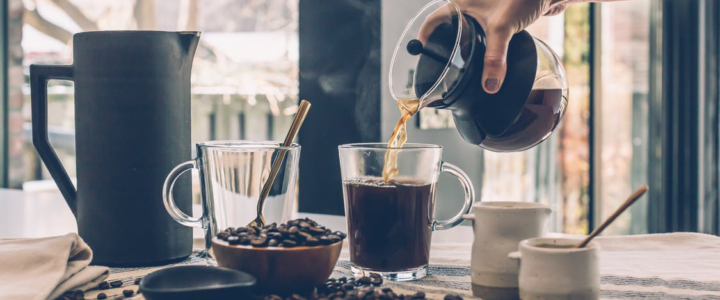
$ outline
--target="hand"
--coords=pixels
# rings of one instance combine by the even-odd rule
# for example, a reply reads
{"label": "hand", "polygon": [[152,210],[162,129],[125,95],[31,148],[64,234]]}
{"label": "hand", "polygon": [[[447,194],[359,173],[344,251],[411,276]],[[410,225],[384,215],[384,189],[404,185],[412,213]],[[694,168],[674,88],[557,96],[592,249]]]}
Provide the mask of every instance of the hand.
{"label": "hand", "polygon": [[[492,94],[496,93],[501,87],[506,74],[506,62],[508,45],[513,34],[520,32],[543,15],[553,15],[558,14],[566,8],[567,2],[559,0],[455,0],[461,11],[477,20],[484,30],[486,35],[486,50],[484,60],[484,70],[482,78],[483,87],[486,92]],[[448,9],[442,8],[430,15],[429,15],[420,32],[419,39],[424,43],[437,25],[442,24],[443,16],[447,16]]]}

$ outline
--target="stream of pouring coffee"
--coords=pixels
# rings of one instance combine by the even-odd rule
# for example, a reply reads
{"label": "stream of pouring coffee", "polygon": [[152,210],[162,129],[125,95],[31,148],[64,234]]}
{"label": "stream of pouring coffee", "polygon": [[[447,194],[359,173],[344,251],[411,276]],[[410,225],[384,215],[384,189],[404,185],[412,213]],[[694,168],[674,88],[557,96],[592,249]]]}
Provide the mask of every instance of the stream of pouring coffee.
{"label": "stream of pouring coffee", "polygon": [[[419,99],[402,99],[397,101],[401,116],[395,127],[388,143],[388,148],[401,148],[405,143],[407,139],[406,123],[413,115],[417,113],[419,104]],[[390,181],[391,177],[398,174],[397,165],[397,155],[400,150],[391,150],[386,151],[385,157],[385,161],[382,174],[383,179],[386,183]]]}

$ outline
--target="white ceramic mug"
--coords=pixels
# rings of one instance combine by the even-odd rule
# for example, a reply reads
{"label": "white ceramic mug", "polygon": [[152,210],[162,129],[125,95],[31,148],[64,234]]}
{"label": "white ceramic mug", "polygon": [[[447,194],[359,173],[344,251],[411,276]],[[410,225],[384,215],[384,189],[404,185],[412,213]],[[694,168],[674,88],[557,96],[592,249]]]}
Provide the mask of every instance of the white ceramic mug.
{"label": "white ceramic mug", "polygon": [[538,203],[520,202],[491,202],[479,202],[473,205],[471,214],[465,215],[464,218],[473,221],[474,238],[471,257],[471,274],[473,287],[510,288],[518,288],[518,266],[516,261],[508,258],[508,253],[518,250],[518,243],[525,239],[543,236],[546,231],[546,222],[552,210],[546,205]]}
{"label": "white ceramic mug", "polygon": [[[565,238],[533,238],[520,242],[519,251],[509,254],[510,258],[520,260],[519,288],[520,298],[524,300],[585,299],[599,299],[600,281],[598,259],[599,245],[592,240],[585,248],[573,248],[582,240]],[[564,248],[554,248],[547,245]]]}

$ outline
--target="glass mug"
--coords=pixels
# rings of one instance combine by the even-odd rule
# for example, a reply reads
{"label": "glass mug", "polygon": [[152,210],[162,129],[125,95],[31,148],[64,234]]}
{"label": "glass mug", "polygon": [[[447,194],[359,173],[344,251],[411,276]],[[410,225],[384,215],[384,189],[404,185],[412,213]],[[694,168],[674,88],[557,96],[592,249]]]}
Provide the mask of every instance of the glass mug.
{"label": "glass mug", "polygon": [[[210,248],[212,239],[218,232],[230,227],[243,227],[256,218],[258,198],[269,175],[274,160],[277,155],[285,155],[279,171],[264,205],[263,214],[267,224],[287,222],[292,216],[296,195],[295,191],[297,179],[300,146],[296,144],[286,147],[276,142],[215,141],[197,144],[197,159],[184,162],[175,167],[166,178],[163,188],[163,200],[167,211],[174,220],[183,225],[205,229],[205,255]],[[202,216],[197,218],[189,216],[177,208],[173,199],[172,191],[177,177],[192,169],[199,170],[202,200]]]}
{"label": "glass mug", "polygon": [[[388,149],[387,144],[377,143],[339,145],[339,150],[351,259],[351,270],[354,276],[367,276],[371,273],[377,273],[390,280],[410,280],[424,277],[427,273],[431,236],[432,231],[450,229],[462,223],[462,214],[468,214],[475,196],[471,181],[463,171],[454,165],[441,161],[442,146],[427,144],[406,144],[401,148]],[[449,220],[439,221],[434,219],[435,193],[440,172],[447,172],[457,177],[462,185],[465,194],[463,207],[460,212]],[[382,176],[386,155],[390,151],[389,157],[396,155],[398,173],[386,182]]]}

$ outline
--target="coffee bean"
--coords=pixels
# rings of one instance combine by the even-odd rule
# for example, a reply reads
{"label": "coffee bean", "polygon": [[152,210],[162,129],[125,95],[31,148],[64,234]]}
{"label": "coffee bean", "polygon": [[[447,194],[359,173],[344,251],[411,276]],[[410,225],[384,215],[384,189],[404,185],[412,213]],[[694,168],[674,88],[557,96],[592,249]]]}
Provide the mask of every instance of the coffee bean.
{"label": "coffee bean", "polygon": [[312,238],[307,238],[305,242],[307,246],[316,246],[320,244],[320,241],[316,238],[310,237]]}
{"label": "coffee bean", "polygon": [[425,299],[425,293],[421,291],[419,291],[415,293],[412,297],[412,299]]}
{"label": "coffee bean", "polygon": [[98,285],[99,290],[100,289],[108,289],[110,288],[110,284],[106,281],[104,281],[102,282]]}
{"label": "coffee bean", "polygon": [[268,246],[270,247],[274,247],[278,245],[278,240],[274,239],[270,239],[268,242]]}
{"label": "coffee bean", "polygon": [[222,240],[228,241],[227,240],[229,236],[230,238],[230,233],[229,233],[225,231],[218,233],[217,237]]}
{"label": "coffee bean", "polygon": [[116,281],[114,281],[110,282],[110,286],[114,288],[121,287],[123,284],[123,282],[118,280]]}
{"label": "coffee bean", "polygon": [[79,290],[74,290],[76,291],[72,291],[71,294],[70,298],[76,300],[84,300],[84,292]]}
{"label": "coffee bean", "polygon": [[307,231],[314,235],[319,235],[324,234],[325,231],[326,230],[315,227],[310,227]]}
{"label": "coffee bean", "polygon": [[333,241],[331,242],[333,243],[338,242],[342,239],[338,236],[333,234],[326,236]]}
{"label": "coffee bean", "polygon": [[136,278],[134,281],[134,284],[137,285],[139,285],[142,279],[142,277],[138,277],[140,278]]}
{"label": "coffee bean", "polygon": [[293,247],[297,245],[297,242],[293,240],[285,239],[287,240],[283,240],[283,243],[284,247]]}
{"label": "coffee bean", "polygon": [[371,278],[371,284],[375,286],[379,286],[382,285],[383,281],[383,278],[381,277],[379,278]]}
{"label": "coffee bean", "polygon": [[370,273],[369,277],[374,278],[383,278],[381,277],[383,276],[378,273]]}
{"label": "coffee bean", "polygon": [[331,239],[329,237],[325,236],[321,236],[319,239],[320,243],[324,245],[329,245],[333,243]]}
{"label": "coffee bean", "polygon": [[123,290],[123,292],[122,292],[125,297],[129,297],[133,295],[134,293],[134,291],[132,290]]}
{"label": "coffee bean", "polygon": [[300,232],[299,231],[298,236],[301,240],[307,240],[308,238],[312,238],[312,235],[308,233],[304,232]]}
{"label": "coffee bean", "polygon": [[268,243],[268,242],[266,238],[259,237],[261,238],[257,238],[251,241],[250,245],[254,247],[266,247]]}
{"label": "coffee bean", "polygon": [[290,227],[288,231],[289,234],[295,234],[299,231],[298,227],[294,226],[292,227]]}
{"label": "coffee bean", "polygon": [[227,238],[227,242],[231,245],[236,245],[240,244],[240,238],[236,236],[231,236]]}
{"label": "coffee bean", "polygon": [[463,300],[463,298],[461,296],[453,294],[449,294],[444,297],[444,300]]}
{"label": "coffee bean", "polygon": [[362,285],[370,285],[371,283],[371,278],[369,277],[362,277],[358,279],[357,282]]}
{"label": "coffee bean", "polygon": [[101,293],[97,294],[97,299],[107,299],[107,295],[104,293]]}
{"label": "coffee bean", "polygon": [[234,232],[236,229],[234,227],[230,227],[225,230],[229,232]]}

